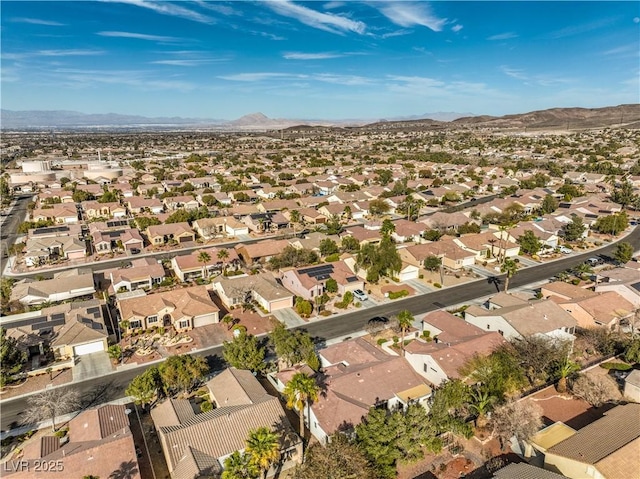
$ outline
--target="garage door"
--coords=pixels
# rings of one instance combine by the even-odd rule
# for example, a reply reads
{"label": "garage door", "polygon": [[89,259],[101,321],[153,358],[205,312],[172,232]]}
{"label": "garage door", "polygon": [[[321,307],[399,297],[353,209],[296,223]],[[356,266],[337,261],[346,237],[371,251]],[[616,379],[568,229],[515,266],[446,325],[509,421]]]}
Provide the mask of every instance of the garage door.
{"label": "garage door", "polygon": [[74,353],[76,356],[80,356],[92,353],[99,352],[104,350],[103,343],[102,341],[94,342],[74,347]]}

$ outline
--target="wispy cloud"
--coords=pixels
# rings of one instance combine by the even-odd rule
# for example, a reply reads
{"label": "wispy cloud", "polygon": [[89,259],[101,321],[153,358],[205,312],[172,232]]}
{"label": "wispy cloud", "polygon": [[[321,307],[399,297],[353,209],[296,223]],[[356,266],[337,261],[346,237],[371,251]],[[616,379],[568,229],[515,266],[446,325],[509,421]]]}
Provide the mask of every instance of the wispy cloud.
{"label": "wispy cloud", "polygon": [[296,52],[285,52],[282,57],[288,60],[318,60],[338,58],[344,56],[343,54],[334,53],[330,52],[310,53]]}
{"label": "wispy cloud", "polygon": [[364,33],[366,29],[366,25],[360,21],[355,21],[343,16],[329,13],[319,12],[304,6],[295,4],[289,0],[280,0],[266,3],[273,11],[281,15],[295,19],[302,23],[311,27],[337,34],[343,34],[346,32],[352,32],[360,34]]}
{"label": "wispy cloud", "polygon": [[493,35],[487,38],[487,40],[493,41],[506,40],[516,38],[519,36],[516,33],[512,32],[506,32],[499,34]]}
{"label": "wispy cloud", "polygon": [[[322,73],[310,75],[308,74],[288,73],[266,72],[255,72],[253,73],[244,73],[219,76],[218,78],[230,81],[253,83],[266,82],[271,86],[273,81],[284,81],[291,85],[291,82],[297,82],[296,85],[306,85],[310,82],[316,82],[327,83],[346,86],[359,86],[372,83],[373,80],[365,77],[354,75],[348,75],[329,73]],[[300,83],[301,81],[307,83]]]}
{"label": "wispy cloud", "polygon": [[377,9],[392,22],[397,25],[404,27],[423,26],[435,31],[441,31],[447,22],[447,18],[440,18],[433,13],[429,4],[422,2],[377,2],[369,4]]}
{"label": "wispy cloud", "polygon": [[552,32],[547,35],[548,38],[557,39],[582,34],[605,27],[613,23],[617,19],[613,18],[602,18],[600,19],[589,23],[577,25],[572,25]]}
{"label": "wispy cloud", "polygon": [[130,32],[116,31],[102,31],[97,33],[97,35],[108,37],[130,38],[150,41],[167,42],[173,42],[182,41],[183,39],[175,37],[146,34]]}
{"label": "wispy cloud", "polygon": [[226,16],[242,16],[243,12],[232,7],[228,5],[224,5],[220,3],[216,2],[209,2],[201,0],[197,0],[197,4],[201,7],[214,12],[219,13]]}
{"label": "wispy cloud", "polygon": [[527,80],[528,78],[524,71],[520,69],[515,69],[504,65],[500,67],[500,69],[504,74],[512,78],[518,79],[521,80]]}
{"label": "wispy cloud", "polygon": [[636,57],[640,55],[637,42],[605,50],[600,54],[607,56]]}
{"label": "wispy cloud", "polygon": [[230,81],[249,82],[257,82],[281,78],[291,78],[295,76],[290,74],[283,73],[267,72],[256,72],[254,73],[243,73],[228,75],[224,75],[218,76],[218,78]]}
{"label": "wispy cloud", "polygon": [[54,21],[40,19],[34,18],[14,18],[10,21],[18,23],[24,23],[36,25],[51,26],[65,26],[66,24]]}
{"label": "wispy cloud", "polygon": [[48,71],[49,76],[64,86],[72,88],[92,88],[99,84],[106,84],[127,86],[142,90],[167,90],[190,91],[196,87],[191,83],[181,80],[175,80],[170,78],[158,79],[156,73],[147,71],[137,70],[86,70],[78,69],[61,68]]}
{"label": "wispy cloud", "polygon": [[464,28],[463,25],[457,24],[452,27],[451,26],[451,30],[455,33],[456,33],[463,29]]}
{"label": "wispy cloud", "polygon": [[321,82],[341,85],[350,86],[356,86],[363,85],[371,83],[371,82],[368,78],[360,76],[335,74],[324,73],[311,76],[311,79]]}
{"label": "wispy cloud", "polygon": [[196,11],[168,2],[160,2],[145,0],[101,0],[103,1],[119,3],[124,3],[137,6],[142,8],[146,8],[161,14],[178,17],[197,22],[209,24],[215,23],[215,19]]}
{"label": "wispy cloud", "polygon": [[399,30],[387,33],[386,33],[379,36],[384,39],[398,36],[402,36],[407,35],[412,33],[412,31],[410,30]]}
{"label": "wispy cloud", "polygon": [[168,60],[160,60],[149,62],[152,64],[166,65],[173,66],[178,66],[193,67],[207,64],[215,62],[221,62],[228,61],[225,59],[170,59]]}
{"label": "wispy cloud", "polygon": [[53,57],[76,56],[90,56],[101,55],[105,53],[103,50],[81,49],[53,49],[49,50],[40,50],[28,53],[27,56],[38,56]]}

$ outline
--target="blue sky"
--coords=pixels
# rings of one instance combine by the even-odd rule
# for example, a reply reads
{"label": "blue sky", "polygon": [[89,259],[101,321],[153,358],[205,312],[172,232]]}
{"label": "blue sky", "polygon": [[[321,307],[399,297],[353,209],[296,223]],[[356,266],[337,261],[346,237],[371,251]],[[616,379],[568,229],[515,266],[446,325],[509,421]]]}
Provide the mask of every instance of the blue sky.
{"label": "blue sky", "polygon": [[73,110],[88,113],[113,113],[229,119],[259,111],[273,118],[323,119],[388,118],[442,111],[498,115],[567,106],[595,107],[640,102],[640,11],[639,2],[486,2],[324,1],[302,2],[285,0],[228,2],[127,0],[83,2],[77,1],[1,1],[2,108],[16,110]]}

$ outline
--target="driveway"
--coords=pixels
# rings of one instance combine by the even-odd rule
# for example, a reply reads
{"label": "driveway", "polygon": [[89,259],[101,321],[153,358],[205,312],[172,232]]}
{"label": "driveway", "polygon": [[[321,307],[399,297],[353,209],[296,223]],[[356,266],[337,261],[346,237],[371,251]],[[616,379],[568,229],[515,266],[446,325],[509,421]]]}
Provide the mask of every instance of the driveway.
{"label": "driveway", "polygon": [[280,321],[286,324],[287,327],[289,328],[306,324],[291,308],[286,308],[284,309],[277,310],[270,313],[274,316]]}
{"label": "driveway", "polygon": [[420,294],[423,294],[428,293],[434,290],[436,288],[432,288],[428,286],[423,282],[417,279],[412,279],[405,281],[405,283],[410,286],[416,291]]}
{"label": "driveway", "polygon": [[106,351],[93,353],[75,357],[75,365],[73,368],[73,382],[80,381],[91,378],[100,377],[113,371],[113,365]]}

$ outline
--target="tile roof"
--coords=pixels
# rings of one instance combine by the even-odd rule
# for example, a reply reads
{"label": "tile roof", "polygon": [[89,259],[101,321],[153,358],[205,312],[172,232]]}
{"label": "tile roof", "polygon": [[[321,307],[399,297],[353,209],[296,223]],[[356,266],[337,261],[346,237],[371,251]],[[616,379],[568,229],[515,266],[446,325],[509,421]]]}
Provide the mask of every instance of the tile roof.
{"label": "tile roof", "polygon": [[143,296],[119,300],[118,305],[123,320],[128,320],[134,317],[145,317],[156,314],[160,311],[167,308],[171,310],[172,317],[176,320],[182,317],[194,317],[208,314],[219,311],[218,307],[212,301],[206,286],[194,286],[159,293],[155,293]]}
{"label": "tile roof", "polygon": [[512,463],[500,469],[493,474],[493,479],[566,479],[566,476],[550,471],[536,467],[526,463],[517,463],[519,464]]}
{"label": "tile roof", "polygon": [[252,404],[264,399],[268,394],[255,377],[251,371],[232,368],[228,368],[207,382],[207,386],[219,407],[240,405],[243,404]]}
{"label": "tile roof", "polygon": [[[617,406],[609,411],[600,419],[595,421],[581,429],[574,435],[550,448],[548,452],[572,459],[586,464],[595,464],[612,454],[616,451],[640,437],[640,404],[630,403],[625,405]],[[640,469],[640,456],[635,456],[636,471]]]}

